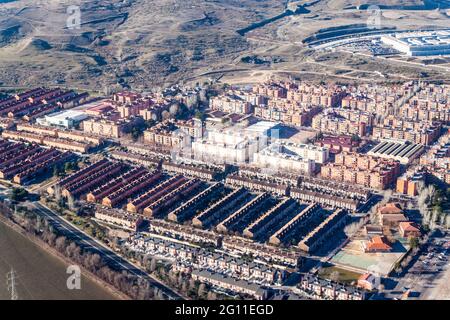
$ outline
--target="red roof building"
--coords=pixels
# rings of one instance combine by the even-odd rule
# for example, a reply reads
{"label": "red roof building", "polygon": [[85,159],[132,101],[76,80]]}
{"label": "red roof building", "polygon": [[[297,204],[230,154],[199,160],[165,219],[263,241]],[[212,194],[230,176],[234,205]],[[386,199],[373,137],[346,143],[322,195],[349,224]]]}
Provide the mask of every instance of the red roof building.
{"label": "red roof building", "polygon": [[370,273],[366,273],[362,275],[361,275],[358,280],[357,282],[357,286],[364,289],[369,291],[373,290],[376,286],[377,282],[377,277]]}
{"label": "red roof building", "polygon": [[381,236],[376,236],[371,239],[371,240],[363,242],[363,244],[362,244],[364,252],[390,252],[392,249],[392,247],[386,238],[387,237]]}
{"label": "red roof building", "polygon": [[421,236],[421,232],[417,225],[412,222],[400,222],[399,225],[399,233],[400,233],[402,237],[406,238],[411,237],[419,237]]}
{"label": "red roof building", "polygon": [[402,214],[403,212],[403,211],[399,203],[388,203],[384,206],[379,208],[378,211],[381,214]]}

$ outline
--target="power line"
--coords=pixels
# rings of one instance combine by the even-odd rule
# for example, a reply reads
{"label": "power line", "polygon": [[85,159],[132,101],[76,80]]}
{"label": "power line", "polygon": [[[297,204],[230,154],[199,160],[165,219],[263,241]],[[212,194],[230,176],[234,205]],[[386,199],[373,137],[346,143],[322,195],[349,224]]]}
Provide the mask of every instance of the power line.
{"label": "power line", "polygon": [[16,277],[17,277],[16,273],[12,267],[11,270],[8,274],[7,272],[7,281],[6,281],[8,289],[11,295],[11,300],[18,300],[19,298],[16,286]]}

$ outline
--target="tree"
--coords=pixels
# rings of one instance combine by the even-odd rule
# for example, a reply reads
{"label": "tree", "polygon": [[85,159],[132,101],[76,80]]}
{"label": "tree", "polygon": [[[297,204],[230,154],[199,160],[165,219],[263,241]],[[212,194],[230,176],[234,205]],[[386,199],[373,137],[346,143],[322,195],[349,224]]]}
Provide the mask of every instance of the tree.
{"label": "tree", "polygon": [[26,199],[29,195],[28,191],[26,189],[22,188],[13,188],[12,191],[11,199],[14,201],[18,201],[18,202],[26,200]]}
{"label": "tree", "polygon": [[200,90],[199,95],[199,100],[202,102],[207,102],[207,91],[205,89],[201,89],[203,90]]}
{"label": "tree", "polygon": [[418,238],[416,237],[410,237],[409,240],[409,244],[412,250],[413,249],[418,248],[418,247],[420,243]]}
{"label": "tree", "polygon": [[206,117],[204,113],[202,111],[198,110],[195,113],[195,117],[200,120],[203,121],[204,121]]}
{"label": "tree", "polygon": [[206,284],[202,283],[199,285],[198,292],[198,296],[200,297],[204,296],[204,295],[206,291],[205,285]]}
{"label": "tree", "polygon": [[209,291],[207,295],[207,300],[216,300],[217,298],[217,297],[216,293]]}
{"label": "tree", "polygon": [[169,112],[165,110],[164,110],[161,115],[163,120],[167,120],[170,119],[170,112]]}
{"label": "tree", "polygon": [[156,259],[154,258],[152,258],[150,263],[150,267],[149,268],[151,272],[152,272],[156,270]]}
{"label": "tree", "polygon": [[168,274],[169,278],[169,283],[176,284],[177,280],[176,274],[171,270],[170,270]]}
{"label": "tree", "polygon": [[324,136],[322,132],[319,132],[316,137],[318,141],[319,140],[322,140]]}
{"label": "tree", "polygon": [[74,198],[70,193],[69,196],[67,198],[67,204],[69,209],[71,210],[75,210],[75,202]]}
{"label": "tree", "polygon": [[47,230],[43,232],[42,237],[50,246],[54,246],[57,236],[52,232]]}
{"label": "tree", "polygon": [[352,235],[361,229],[364,224],[364,220],[362,219],[358,220],[360,221],[353,222],[346,226],[345,225],[344,232],[348,238],[349,237],[352,236]]}
{"label": "tree", "polygon": [[140,127],[136,126],[133,126],[131,130],[131,135],[133,139],[133,140],[137,140],[139,138],[143,131]]}
{"label": "tree", "polygon": [[195,281],[192,277],[189,281],[189,288],[190,290],[195,288]]}
{"label": "tree", "polygon": [[330,280],[335,281],[333,282],[338,282],[338,281],[340,277],[340,273],[337,271],[333,271],[330,275]]}
{"label": "tree", "polygon": [[65,172],[70,171],[78,170],[78,163],[76,162],[68,162],[64,164],[64,170]]}
{"label": "tree", "polygon": [[188,291],[188,285],[187,281],[183,281],[181,285],[181,290],[183,293],[187,293]]}
{"label": "tree", "polygon": [[145,124],[146,128],[150,128],[154,126],[156,124],[156,120],[152,119],[150,119],[146,121]]}
{"label": "tree", "polygon": [[63,172],[61,168],[59,167],[61,166],[54,166],[53,171],[53,176],[57,177],[61,175],[62,175]]}
{"label": "tree", "polygon": [[61,236],[57,238],[55,242],[55,246],[58,251],[63,252],[65,250],[66,246],[66,238],[63,236]]}
{"label": "tree", "polygon": [[357,142],[361,141],[361,137],[360,139],[359,135],[355,134],[354,133],[351,137],[351,141],[355,141]]}
{"label": "tree", "polygon": [[179,105],[176,103],[172,104],[169,108],[169,112],[172,116],[176,116],[178,114],[179,110]]}

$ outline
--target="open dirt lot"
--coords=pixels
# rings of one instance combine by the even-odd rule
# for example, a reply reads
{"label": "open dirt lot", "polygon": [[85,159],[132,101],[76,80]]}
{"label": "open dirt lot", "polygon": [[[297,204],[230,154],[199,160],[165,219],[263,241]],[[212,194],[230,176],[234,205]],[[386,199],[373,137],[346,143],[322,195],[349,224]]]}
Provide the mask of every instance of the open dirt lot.
{"label": "open dirt lot", "polygon": [[95,300],[104,299],[116,299],[112,295],[98,285],[86,278],[82,276],[81,286],[81,290],[68,290],[66,285],[67,277],[65,264],[40,248],[20,234],[14,231],[0,222],[0,250],[1,254],[0,261],[0,300],[9,299],[10,293],[6,286],[6,275],[13,267],[17,276],[16,282],[18,295],[20,300],[37,299],[60,299],[64,300],[75,299],[91,299]]}
{"label": "open dirt lot", "polygon": [[[284,15],[287,1],[267,0],[195,0],[191,1],[171,0],[128,0],[119,2],[110,0],[75,1],[59,0],[23,0],[0,3],[0,86],[12,86],[57,85],[102,90],[106,87],[142,89],[165,86],[181,81],[194,83],[212,80],[235,83],[252,83],[274,76],[292,76],[305,79],[351,82],[360,80],[387,81],[375,72],[380,62],[367,57],[356,58],[340,53],[333,55],[317,52],[302,43],[304,39],[325,28],[367,23],[372,13],[364,8],[365,4],[379,4],[382,8],[381,26],[392,26],[400,30],[430,27],[448,27],[449,19],[447,11],[448,1],[440,1],[442,10],[432,10],[432,6],[423,10],[407,10],[424,3],[419,0],[383,0],[373,1],[317,0],[298,2],[307,6],[296,15]],[[381,67],[393,76],[388,79],[393,81],[420,78],[432,80],[449,78],[449,74],[440,70],[423,73],[423,67],[416,65],[397,66],[396,62],[388,62]],[[242,29],[268,20],[272,21],[244,33],[236,32]]]}

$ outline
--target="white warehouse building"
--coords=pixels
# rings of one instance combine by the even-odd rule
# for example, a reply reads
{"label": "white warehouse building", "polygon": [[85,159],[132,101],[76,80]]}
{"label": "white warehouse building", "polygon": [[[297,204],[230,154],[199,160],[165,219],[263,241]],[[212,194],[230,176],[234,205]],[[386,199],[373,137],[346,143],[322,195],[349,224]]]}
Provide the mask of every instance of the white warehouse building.
{"label": "white warehouse building", "polygon": [[391,46],[395,49],[409,56],[422,56],[445,55],[450,55],[450,30],[440,30],[436,31],[421,32],[407,33],[397,33],[381,36],[381,41],[385,44]]}
{"label": "white warehouse building", "polygon": [[66,110],[68,111],[63,111],[55,113],[36,119],[36,121],[39,125],[48,126],[53,126],[62,127],[66,129],[72,128],[76,126],[89,117],[85,112],[81,111],[71,110]]}

